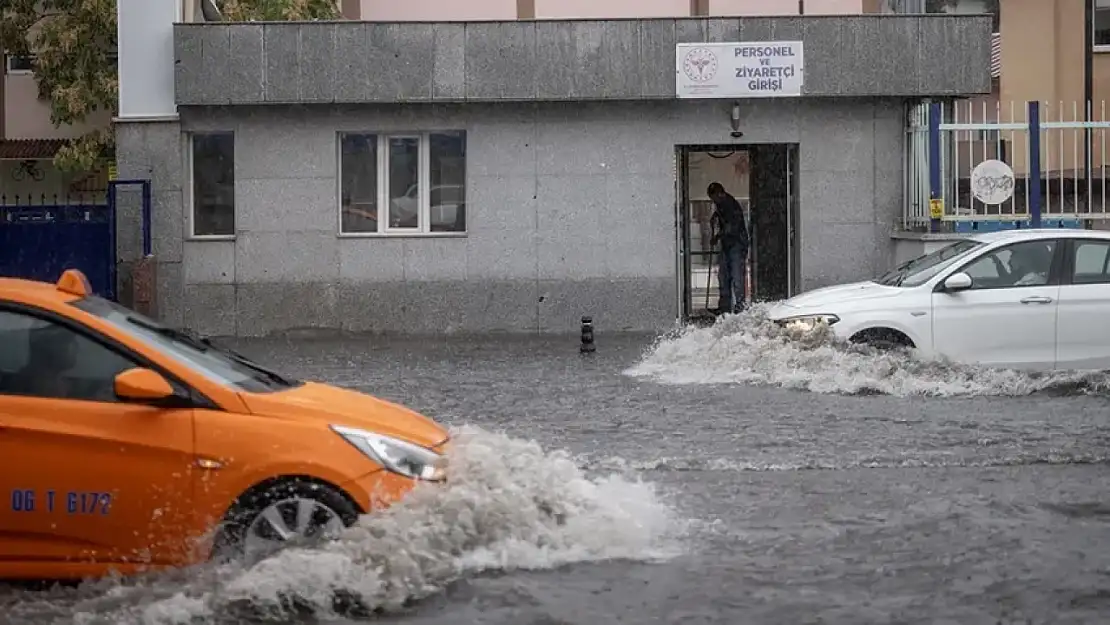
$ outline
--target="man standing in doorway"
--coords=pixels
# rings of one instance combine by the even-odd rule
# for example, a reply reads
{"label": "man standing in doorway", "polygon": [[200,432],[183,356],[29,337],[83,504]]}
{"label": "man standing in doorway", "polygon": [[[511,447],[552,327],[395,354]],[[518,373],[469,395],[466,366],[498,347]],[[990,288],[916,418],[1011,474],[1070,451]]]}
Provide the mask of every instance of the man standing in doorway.
{"label": "man standing in doorway", "polygon": [[736,314],[744,310],[746,263],[749,246],[749,237],[743,209],[735,197],[725,191],[724,187],[718,182],[713,182],[708,186],[707,195],[715,203],[715,210],[712,218],[715,231],[711,243],[715,246],[719,241],[721,245],[719,260],[719,293],[718,314],[729,312]]}

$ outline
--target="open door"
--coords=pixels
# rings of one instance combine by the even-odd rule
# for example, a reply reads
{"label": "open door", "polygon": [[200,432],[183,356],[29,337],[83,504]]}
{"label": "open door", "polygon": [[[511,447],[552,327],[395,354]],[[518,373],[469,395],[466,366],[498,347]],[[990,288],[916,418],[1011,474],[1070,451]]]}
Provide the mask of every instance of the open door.
{"label": "open door", "polygon": [[683,146],[676,146],[675,159],[676,168],[675,175],[675,198],[676,202],[675,211],[677,246],[677,294],[679,320],[686,321],[692,313],[692,300],[690,272],[691,268],[690,248],[688,243],[690,227],[687,214],[688,198],[688,167],[689,157],[687,148]]}
{"label": "open door", "polygon": [[753,279],[753,301],[774,301],[788,298],[797,292],[797,260],[796,229],[798,204],[796,200],[797,178],[797,144],[766,144],[748,146],[751,161],[750,206],[752,239],[751,268]]}

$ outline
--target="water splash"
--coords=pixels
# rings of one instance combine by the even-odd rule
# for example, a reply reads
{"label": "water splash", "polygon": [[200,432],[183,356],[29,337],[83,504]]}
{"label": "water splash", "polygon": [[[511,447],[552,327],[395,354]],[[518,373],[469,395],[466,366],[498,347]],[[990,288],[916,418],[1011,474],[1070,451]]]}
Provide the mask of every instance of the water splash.
{"label": "water splash", "polygon": [[911,350],[881,351],[836,339],[827,328],[803,336],[782,328],[767,319],[767,305],[756,305],[741,315],[725,315],[710,327],[684,327],[658,340],[638,364],[623,373],[630,376],[651,378],[667,384],[763,384],[822,393],[853,394],[880,394],[900,396],[1019,396],[1042,392],[1069,393],[1110,393],[1110,375],[1105,373],[1064,371],[1039,373],[961,365],[938,358],[926,358]]}
{"label": "water splash", "polygon": [[295,618],[353,616],[393,610],[436,592],[463,576],[486,570],[543,569],[568,563],[621,559],[648,561],[679,555],[687,523],[677,517],[651,484],[618,476],[590,477],[564,452],[545,452],[538,444],[470,427],[455,430],[447,485],[419,487],[393,507],[365,517],[338,540],[317,549],[288,549],[253,565],[212,565],[134,580],[101,580],[73,590],[18,594],[0,602],[11,622],[74,623],[81,625],[177,625],[247,621],[287,621]]}

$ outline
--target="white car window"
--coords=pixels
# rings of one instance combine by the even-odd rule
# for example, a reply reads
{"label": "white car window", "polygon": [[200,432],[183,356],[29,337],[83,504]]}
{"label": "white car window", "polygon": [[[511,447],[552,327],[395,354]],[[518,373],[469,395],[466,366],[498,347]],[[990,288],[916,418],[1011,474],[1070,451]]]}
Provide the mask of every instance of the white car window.
{"label": "white car window", "polygon": [[985,244],[973,239],[965,239],[905,262],[874,281],[885,286],[915,287],[925,283],[950,264],[958,261],[960,257]]}
{"label": "white car window", "polygon": [[1076,241],[1075,246],[1074,262],[1072,276],[1072,283],[1077,284],[1097,284],[1110,282],[1108,271],[1110,267],[1110,242],[1096,241]]}
{"label": "white car window", "polygon": [[992,251],[967,264],[962,270],[972,278],[972,290],[1022,287],[1027,286],[1042,286],[1048,284],[1051,276],[1052,262],[1056,247],[1056,240],[1030,241],[1012,244]]}

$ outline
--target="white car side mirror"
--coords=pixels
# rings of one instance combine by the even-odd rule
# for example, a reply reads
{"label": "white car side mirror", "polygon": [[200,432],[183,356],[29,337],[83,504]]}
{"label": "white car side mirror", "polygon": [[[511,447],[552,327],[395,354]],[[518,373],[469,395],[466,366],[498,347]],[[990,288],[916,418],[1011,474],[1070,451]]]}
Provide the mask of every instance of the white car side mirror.
{"label": "white car side mirror", "polygon": [[964,272],[959,272],[948,277],[943,283],[943,287],[946,292],[957,292],[971,288],[973,283],[971,276]]}

